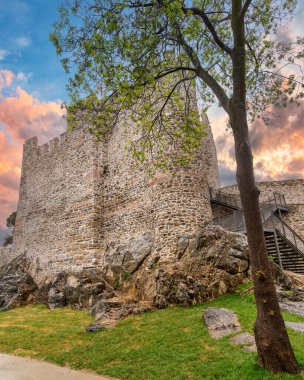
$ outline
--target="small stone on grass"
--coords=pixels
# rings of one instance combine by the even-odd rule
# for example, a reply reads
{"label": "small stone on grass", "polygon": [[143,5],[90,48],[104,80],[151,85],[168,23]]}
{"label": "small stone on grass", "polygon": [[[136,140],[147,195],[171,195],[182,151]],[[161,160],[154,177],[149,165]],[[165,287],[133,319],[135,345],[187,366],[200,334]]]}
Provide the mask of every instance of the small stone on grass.
{"label": "small stone on grass", "polygon": [[242,349],[248,352],[257,352],[257,348],[255,344],[252,345],[243,347]]}
{"label": "small stone on grass", "polygon": [[95,322],[86,327],[86,331],[89,332],[95,332],[106,328],[99,322]]}
{"label": "small stone on grass", "polygon": [[203,318],[208,329],[210,336],[215,339],[219,339],[223,337],[231,334],[241,330],[241,326],[239,322],[236,314],[230,310],[223,308],[216,308],[210,307],[205,310],[203,314]]}
{"label": "small stone on grass", "polygon": [[291,329],[295,331],[304,333],[304,322],[285,322],[286,327]]}
{"label": "small stone on grass", "polygon": [[247,332],[243,332],[245,333],[241,333],[229,339],[232,344],[240,345],[244,345],[253,344],[255,343],[255,339],[253,335]]}

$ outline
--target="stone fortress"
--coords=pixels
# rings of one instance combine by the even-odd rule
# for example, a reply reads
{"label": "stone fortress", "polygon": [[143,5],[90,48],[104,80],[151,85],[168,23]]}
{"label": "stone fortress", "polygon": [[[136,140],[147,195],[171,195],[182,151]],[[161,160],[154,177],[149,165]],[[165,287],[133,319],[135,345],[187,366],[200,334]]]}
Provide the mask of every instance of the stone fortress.
{"label": "stone fortress", "polygon": [[152,251],[154,256],[164,260],[175,255],[177,243],[180,237],[186,234],[190,235],[213,218],[209,198],[209,186],[219,187],[216,152],[210,125],[207,125],[208,136],[203,139],[199,155],[191,166],[179,169],[175,175],[160,173],[153,177],[149,177],[143,168],[139,166],[126,150],[125,145],[128,138],[123,119],[118,125],[108,142],[96,142],[96,138],[83,128],[65,133],[40,147],[36,137],[25,142],[24,147],[21,182],[16,224],[14,231],[13,255],[17,256],[24,253],[35,260],[36,266],[35,270],[56,273],[63,270],[76,270],[89,267],[104,266],[105,258],[108,258],[123,245],[142,244]]}
{"label": "stone fortress", "polygon": [[[219,212],[218,207],[211,206],[209,188],[219,189],[219,180],[216,150],[210,125],[205,115],[207,136],[203,139],[198,156],[191,166],[179,169],[175,175],[168,173],[159,173],[153,178],[149,177],[142,167],[138,165],[126,150],[125,145],[128,137],[123,120],[119,121],[116,128],[108,142],[97,142],[95,137],[82,128],[66,132],[42,146],[38,145],[37,137],[33,137],[24,144],[21,180],[13,247],[2,251],[2,263],[21,254],[26,254],[35,264],[35,273],[46,272],[54,274],[64,270],[75,271],[85,268],[96,267],[103,267],[111,260],[111,256],[123,246],[142,245],[158,260],[164,261],[174,259],[178,248],[178,241],[185,236],[191,236],[212,221],[213,216]],[[284,217],[300,236],[304,238],[304,179],[260,183],[261,201],[274,192],[284,193],[291,211]],[[238,194],[237,185],[221,189],[230,194]]]}
{"label": "stone fortress", "polygon": [[[175,173],[159,172],[151,178],[124,148],[129,137],[126,119],[121,118],[107,141],[100,142],[84,128],[68,131],[40,147],[36,136],[25,142],[24,147],[19,199],[12,249],[1,250],[0,264],[5,267],[0,276],[0,310],[17,305],[38,301],[61,306],[69,304],[84,307],[91,306],[102,299],[113,297],[113,289],[118,289],[125,292],[123,299],[148,300],[156,307],[164,307],[176,303],[183,305],[201,302],[227,292],[246,277],[249,269],[246,236],[212,225],[213,219],[224,212],[222,206],[212,202],[210,188],[217,189],[231,196],[237,195],[237,186],[232,186],[220,189],[216,150],[210,125],[205,115],[207,137],[203,138],[198,154],[190,166],[177,169]],[[259,183],[262,201],[274,193],[284,193],[289,211],[282,216],[300,237],[304,239],[304,179]],[[10,294],[6,290],[12,271],[20,283],[27,282],[31,290],[24,293],[22,284],[16,295],[14,285]],[[108,295],[107,287],[110,283],[112,290]],[[1,284],[1,276],[7,279]],[[19,258],[16,265],[12,259]],[[93,290],[89,292],[87,282]]]}

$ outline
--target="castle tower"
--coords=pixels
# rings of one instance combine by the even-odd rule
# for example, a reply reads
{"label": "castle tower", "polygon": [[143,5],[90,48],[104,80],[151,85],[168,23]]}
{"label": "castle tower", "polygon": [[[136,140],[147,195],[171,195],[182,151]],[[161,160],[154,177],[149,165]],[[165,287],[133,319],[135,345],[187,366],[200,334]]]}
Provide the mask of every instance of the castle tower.
{"label": "castle tower", "polygon": [[100,249],[99,212],[99,205],[97,201],[99,178],[99,172],[98,165],[101,160],[99,156],[99,147],[94,138],[83,130],[77,130],[65,133],[40,147],[36,137],[25,142],[23,156],[21,180],[16,222],[14,233],[13,249],[15,255],[26,254],[31,260],[33,264],[32,272],[38,276],[40,272],[47,272],[53,274],[64,270],[77,270],[85,266],[94,264]]}
{"label": "castle tower", "polygon": [[46,144],[39,146],[35,137],[25,142],[22,169],[22,173],[13,248],[15,255],[26,254],[33,262],[32,272],[38,277],[63,271],[76,271],[82,268],[96,266],[105,267],[119,261],[123,254],[125,258],[130,250],[147,248],[162,261],[175,259],[179,252],[179,241],[188,238],[213,218],[209,198],[209,186],[218,187],[217,161],[215,147],[209,122],[205,118],[207,135],[202,141],[201,147],[196,158],[188,167],[177,169],[176,173],[157,173],[152,179],[145,171],[130,155],[125,148],[130,132],[130,120],[121,117],[107,142],[99,142],[83,128],[66,133]]}

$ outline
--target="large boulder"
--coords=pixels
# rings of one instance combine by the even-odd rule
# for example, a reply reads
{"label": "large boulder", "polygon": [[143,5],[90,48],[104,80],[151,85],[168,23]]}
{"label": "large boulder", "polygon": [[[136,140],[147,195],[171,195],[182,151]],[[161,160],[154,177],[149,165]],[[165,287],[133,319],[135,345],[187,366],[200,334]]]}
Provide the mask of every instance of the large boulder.
{"label": "large boulder", "polygon": [[247,240],[245,235],[228,231],[218,226],[210,225],[201,231],[189,244],[189,260],[187,260],[193,264],[202,266],[207,265],[212,265],[215,267],[233,275],[247,272],[249,268],[249,254]]}
{"label": "large boulder", "polygon": [[103,272],[97,268],[82,270],[76,273],[71,273],[61,272],[54,276],[50,281],[47,279],[38,285],[30,273],[31,263],[26,257],[22,255],[12,261],[0,270],[0,311],[4,311],[16,307],[33,303],[43,303],[48,305],[50,309],[67,306],[75,308],[89,308],[102,298],[112,297],[114,293],[113,288],[107,284],[104,278]]}
{"label": "large boulder", "polygon": [[162,268],[157,271],[155,277],[156,284],[153,302],[155,307],[160,308],[164,308],[170,305],[177,304],[181,306],[186,306],[204,302],[208,300],[213,299],[234,289],[236,285],[242,282],[244,278],[242,275],[232,275],[211,265],[207,265],[200,267],[196,267],[196,270],[190,270],[186,268],[182,268],[172,271],[170,267]]}
{"label": "large boulder", "polygon": [[86,269],[76,273],[70,273],[62,272],[56,275],[49,287],[48,298],[47,302],[50,309],[62,307],[69,305],[75,308],[87,308],[92,306],[101,297],[106,297],[114,290],[105,282],[103,274],[99,269],[94,268],[92,269]]}
{"label": "large boulder", "polygon": [[50,287],[48,294],[48,305],[50,309],[52,309],[66,306],[67,302],[66,298],[65,289],[67,279],[67,275],[64,271],[63,273],[59,273],[54,279],[51,284]]}
{"label": "large boulder", "polygon": [[28,266],[28,262],[24,256],[20,256],[15,259],[3,267],[0,271],[0,311],[4,311],[12,308],[28,304],[33,302],[34,298],[33,296],[38,289],[37,284],[27,270]]}

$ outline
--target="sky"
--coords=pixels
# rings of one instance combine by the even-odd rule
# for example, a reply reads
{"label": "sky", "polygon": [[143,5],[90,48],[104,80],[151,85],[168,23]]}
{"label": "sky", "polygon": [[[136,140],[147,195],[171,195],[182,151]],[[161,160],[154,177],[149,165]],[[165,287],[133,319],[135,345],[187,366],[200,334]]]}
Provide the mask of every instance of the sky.
{"label": "sky", "polygon": [[[5,220],[17,207],[22,157],[22,149],[24,141],[36,135],[41,145],[64,131],[66,127],[61,105],[67,98],[65,86],[68,80],[49,38],[53,23],[58,19],[58,10],[61,0],[0,0],[0,165],[0,229],[5,227]],[[304,104],[299,107],[293,106],[276,113],[276,117],[267,128],[260,120],[251,127],[251,134],[257,180],[278,180],[304,177]],[[217,149],[221,182],[222,186],[235,183],[235,166],[232,134],[226,130],[226,117],[223,111],[215,106],[207,113],[212,126]],[[282,33],[289,38],[304,34],[304,2],[300,0],[295,19]]]}

